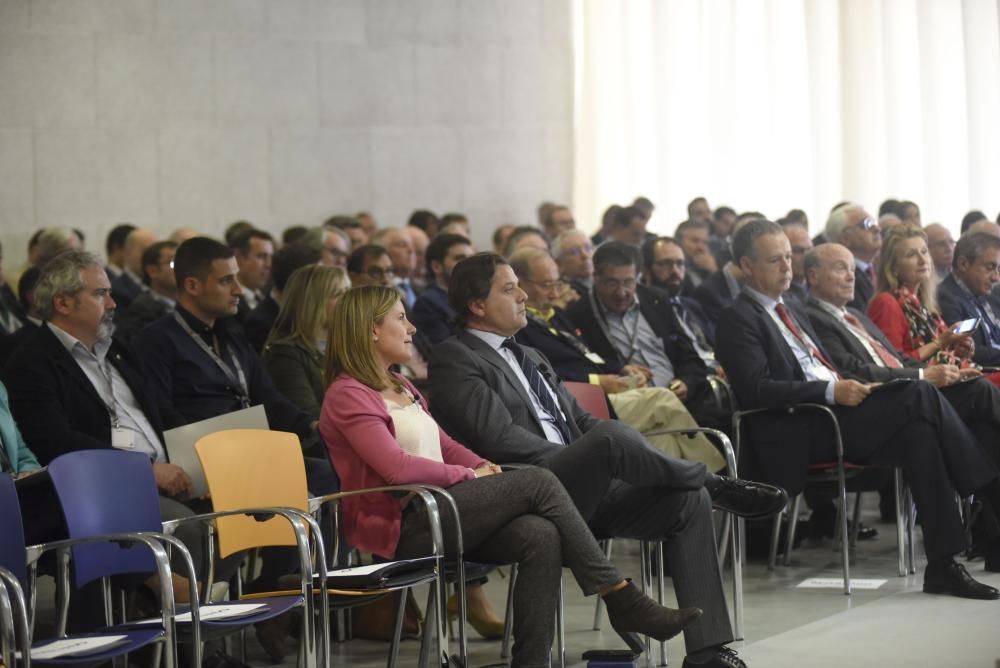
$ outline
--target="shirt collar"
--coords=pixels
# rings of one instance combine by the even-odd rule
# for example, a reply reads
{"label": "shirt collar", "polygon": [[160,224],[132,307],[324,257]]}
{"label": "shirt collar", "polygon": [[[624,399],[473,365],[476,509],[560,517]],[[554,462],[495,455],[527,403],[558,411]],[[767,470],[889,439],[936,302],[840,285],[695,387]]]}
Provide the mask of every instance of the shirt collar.
{"label": "shirt collar", "polygon": [[93,353],[87,349],[82,342],[61,328],[48,321],[48,326],[53,333],[67,351],[72,354],[74,350],[78,348],[90,354],[94,355],[98,360],[103,362],[111,343],[111,338],[100,339],[95,344]]}
{"label": "shirt collar", "polygon": [[492,332],[470,328],[466,328],[465,331],[479,339],[491,347],[493,350],[498,351],[501,349],[503,343],[509,338]]}
{"label": "shirt collar", "polygon": [[962,291],[968,296],[972,297],[973,299],[977,299],[977,295],[975,295],[972,291],[961,279],[957,274],[953,273],[954,280]]}
{"label": "shirt collar", "polygon": [[549,308],[543,311],[530,306],[526,306],[527,311],[531,314],[547,322],[548,322],[555,316],[555,308],[550,306]]}
{"label": "shirt collar", "polygon": [[176,306],[176,312],[184,319],[194,332],[200,336],[211,346],[213,342],[212,339],[213,335],[217,336],[221,339],[225,336],[226,330],[223,321],[226,319],[216,319],[213,327],[211,327],[188,311],[178,303]]}
{"label": "shirt collar", "polygon": [[872,268],[872,263],[864,261],[856,257],[854,258],[856,266],[865,272]]}
{"label": "shirt collar", "polygon": [[846,308],[839,308],[833,304],[814,297],[813,300],[825,311],[841,320],[845,319]]}
{"label": "shirt collar", "polygon": [[766,310],[770,312],[774,310],[777,304],[783,304],[782,298],[776,300],[750,287],[745,285],[743,288],[749,296]]}

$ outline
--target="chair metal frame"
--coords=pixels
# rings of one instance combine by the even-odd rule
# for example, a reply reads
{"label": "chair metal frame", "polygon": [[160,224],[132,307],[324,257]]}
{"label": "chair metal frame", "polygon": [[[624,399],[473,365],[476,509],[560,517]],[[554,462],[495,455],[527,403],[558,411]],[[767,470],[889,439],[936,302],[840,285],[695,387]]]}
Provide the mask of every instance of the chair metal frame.
{"label": "chair metal frame", "polygon": [[[742,448],[742,425],[746,418],[765,413],[792,415],[803,412],[813,412],[830,421],[834,438],[836,458],[835,462],[838,512],[837,531],[840,541],[844,594],[849,596],[852,592],[850,573],[849,551],[852,541],[848,527],[847,512],[846,467],[851,465],[845,458],[841,429],[832,410],[826,405],[811,403],[802,403],[779,408],[761,408],[733,412],[733,428],[737,454]],[[909,491],[904,488],[901,471],[897,468],[893,471],[897,506],[898,574],[902,576],[909,572],[915,572],[914,558],[913,523],[912,503]],[[788,536],[788,546],[784,558],[784,565],[790,564],[791,546],[797,520],[801,494],[791,501]],[[781,516],[780,512],[775,518],[769,566],[773,568]],[[861,505],[855,504],[855,531],[859,525],[857,517]],[[906,518],[903,517],[904,504],[906,504]]]}

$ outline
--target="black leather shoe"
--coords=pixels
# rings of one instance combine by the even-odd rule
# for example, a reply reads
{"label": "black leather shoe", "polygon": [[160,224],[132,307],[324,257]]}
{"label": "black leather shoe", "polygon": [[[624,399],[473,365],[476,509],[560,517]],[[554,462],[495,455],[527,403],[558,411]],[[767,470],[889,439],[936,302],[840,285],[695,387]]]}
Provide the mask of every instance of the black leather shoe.
{"label": "black leather shoe", "polygon": [[987,600],[995,600],[1000,598],[1000,593],[997,589],[974,580],[963,566],[952,560],[930,563],[926,566],[923,589],[924,593],[941,594],[947,594],[964,598]]}
{"label": "black leather shoe", "polygon": [[877,528],[865,525],[864,523],[861,523],[858,529],[857,536],[857,540],[862,541],[873,540],[879,538],[879,533]]}
{"label": "black leather shoe", "polygon": [[735,651],[727,647],[720,647],[715,657],[707,662],[701,663],[695,663],[686,658],[682,664],[682,668],[748,668],[746,663],[739,657]]}
{"label": "black leather shoe", "polygon": [[718,476],[712,476],[706,481],[705,486],[711,497],[715,508],[749,519],[766,518],[779,512],[785,507],[788,498],[786,492],[778,487],[762,483],[737,479],[735,480]]}

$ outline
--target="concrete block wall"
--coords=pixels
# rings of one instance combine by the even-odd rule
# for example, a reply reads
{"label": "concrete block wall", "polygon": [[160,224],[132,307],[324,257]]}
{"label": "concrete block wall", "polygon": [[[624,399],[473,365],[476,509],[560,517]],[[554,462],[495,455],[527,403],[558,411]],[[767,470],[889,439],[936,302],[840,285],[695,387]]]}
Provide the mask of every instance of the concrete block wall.
{"label": "concrete block wall", "polygon": [[484,247],[495,224],[533,221],[536,204],[546,199],[568,202],[571,188],[573,75],[569,0],[0,0],[0,238],[9,272],[24,259],[28,236],[40,226],[68,225],[85,231],[89,248],[101,250],[106,232],[121,220],[154,228],[163,235],[183,225],[218,234],[233,220],[244,218],[276,233],[290,224],[314,224],[333,214],[371,210],[382,225],[402,225],[413,208],[463,211],[472,218],[475,239]]}

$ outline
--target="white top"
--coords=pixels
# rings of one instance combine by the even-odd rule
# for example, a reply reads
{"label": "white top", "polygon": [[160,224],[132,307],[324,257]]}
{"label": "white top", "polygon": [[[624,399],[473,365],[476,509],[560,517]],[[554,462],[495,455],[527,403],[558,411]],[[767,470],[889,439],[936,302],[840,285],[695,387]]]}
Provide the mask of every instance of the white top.
{"label": "white top", "polygon": [[403,406],[383,398],[386,407],[393,422],[396,434],[396,439],[401,449],[408,454],[443,463],[438,426],[436,422],[424,411],[419,403],[415,402]]}

